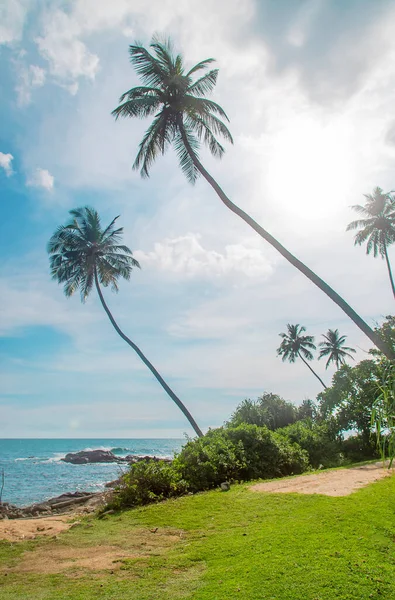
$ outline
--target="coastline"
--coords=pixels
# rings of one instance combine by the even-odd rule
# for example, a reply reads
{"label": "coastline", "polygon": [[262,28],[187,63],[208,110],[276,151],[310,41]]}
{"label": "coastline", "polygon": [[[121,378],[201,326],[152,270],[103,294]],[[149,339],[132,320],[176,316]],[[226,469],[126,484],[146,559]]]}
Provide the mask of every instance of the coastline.
{"label": "coastline", "polygon": [[[87,492],[94,494],[106,492],[106,483],[116,480],[127,470],[130,463],[143,457],[171,458],[180,450],[185,440],[179,439],[88,439],[68,439],[0,439],[0,473],[4,468],[5,480],[2,500],[23,509],[34,504],[40,504],[67,493],[74,492]],[[78,464],[72,464],[63,460],[69,453],[90,452],[94,450],[110,452],[115,456],[114,461],[94,463],[90,461]],[[127,455],[130,459],[126,460]]]}

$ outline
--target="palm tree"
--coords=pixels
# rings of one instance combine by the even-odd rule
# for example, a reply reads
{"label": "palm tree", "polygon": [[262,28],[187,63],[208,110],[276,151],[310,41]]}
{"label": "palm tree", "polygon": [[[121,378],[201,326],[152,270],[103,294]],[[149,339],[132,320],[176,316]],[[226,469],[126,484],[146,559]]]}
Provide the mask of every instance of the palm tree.
{"label": "palm tree", "polygon": [[386,260],[392,291],[395,298],[395,286],[387,250],[389,245],[395,242],[395,199],[388,193],[383,193],[382,189],[378,187],[373,190],[373,194],[364,194],[367,201],[364,206],[360,205],[351,206],[355,211],[368,218],[353,221],[347,227],[347,231],[352,230],[361,229],[355,236],[354,245],[361,245],[367,241],[366,252],[368,255],[372,250],[374,257],[380,256]]}
{"label": "palm tree", "polygon": [[104,299],[100,284],[105,287],[110,286],[113,292],[118,292],[118,280],[122,278],[129,280],[133,268],[140,267],[139,263],[133,258],[131,250],[126,246],[120,244],[123,228],[116,228],[116,222],[119,217],[114,218],[106,228],[102,228],[98,212],[92,208],[87,206],[69,211],[73,219],[66,225],[58,227],[48,244],[48,252],[50,256],[50,265],[52,278],[63,284],[66,297],[71,297],[78,289],[83,303],[95,285],[98,294],[102,305],[113,326],[122,339],[133,349],[152,373],[163,388],[187,418],[198,436],[202,436],[202,432],[185,406],[168,385],[137,345],[124,334],[117,324]]}
{"label": "palm tree", "polygon": [[325,341],[318,343],[321,348],[319,355],[318,360],[329,355],[329,357],[326,363],[326,369],[328,368],[331,362],[335,363],[338,370],[345,362],[346,357],[353,359],[355,358],[349,352],[355,353],[357,351],[350,347],[344,346],[347,335],[340,336],[338,329],[333,330],[329,329],[327,333],[323,335]]}
{"label": "palm tree", "polygon": [[320,382],[324,388],[328,388],[319,376],[307,362],[313,360],[313,355],[311,350],[316,350],[316,347],[314,343],[314,337],[309,335],[300,335],[307,330],[304,326],[287,324],[288,333],[282,333],[278,334],[284,339],[277,350],[277,355],[282,357],[284,363],[287,359],[291,364],[295,362],[297,358],[300,358],[303,362]]}
{"label": "palm tree", "polygon": [[174,145],[183,172],[191,183],[195,182],[199,174],[203,176],[226,206],[243,220],[295,267],[305,275],[337,304],[388,358],[394,358],[393,352],[343,298],[315,273],[286,249],[282,244],[263,228],[249,215],[230,200],[215,180],[203,166],[199,158],[201,142],[206,145],[214,156],[221,158],[224,152],[223,146],[216,139],[219,135],[233,144],[232,136],[224,122],[229,120],[224,110],[216,103],[203,96],[213,92],[217,79],[219,69],[212,69],[196,79],[192,76],[206,70],[215,60],[211,58],[205,59],[186,71],[180,54],[174,55],[170,40],[162,41],[154,36],[150,46],[154,50],[152,55],[139,41],[129,47],[131,62],[144,85],[131,88],[120,97],[120,104],[112,113],[116,119],[120,117],[132,117],[145,118],[153,115],[153,120],[142,140],[133,167],[140,170],[142,177],[148,177],[150,168],[158,155],[163,154],[170,145]]}

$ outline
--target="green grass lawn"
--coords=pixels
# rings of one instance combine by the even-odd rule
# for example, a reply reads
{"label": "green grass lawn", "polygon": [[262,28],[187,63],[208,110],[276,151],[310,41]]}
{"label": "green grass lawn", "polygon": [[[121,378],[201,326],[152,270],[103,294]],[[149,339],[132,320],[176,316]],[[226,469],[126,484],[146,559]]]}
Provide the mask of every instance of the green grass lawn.
{"label": "green grass lawn", "polygon": [[[55,540],[43,539],[26,543],[14,544],[0,542],[0,600],[136,600],[168,600],[190,598],[201,600],[220,600],[237,599],[260,600],[395,599],[395,476],[373,484],[347,497],[336,498],[310,495],[251,493],[246,485],[233,486],[228,494],[216,491],[183,498],[98,519],[88,519]],[[115,562],[92,570],[72,561],[73,551],[76,556],[94,557],[110,548],[123,556]],[[70,557],[67,569],[59,572],[61,563],[66,555]]]}

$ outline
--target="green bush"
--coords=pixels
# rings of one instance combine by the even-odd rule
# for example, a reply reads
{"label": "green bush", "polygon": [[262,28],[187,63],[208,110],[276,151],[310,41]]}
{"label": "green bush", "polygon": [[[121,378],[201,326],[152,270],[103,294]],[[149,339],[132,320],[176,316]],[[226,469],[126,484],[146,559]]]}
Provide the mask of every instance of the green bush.
{"label": "green bush", "polygon": [[240,470],[239,478],[246,480],[260,478],[267,479],[301,473],[307,469],[308,465],[308,459],[307,455],[298,445],[283,439],[277,432],[273,432],[266,427],[259,427],[255,425],[249,425],[245,424],[234,428],[229,428],[226,432],[230,440],[235,444],[242,444],[244,449],[246,466]]}
{"label": "green bush", "polygon": [[376,439],[372,436],[368,438],[366,436],[358,435],[347,437],[347,439],[342,440],[342,451],[345,458],[352,462],[356,462],[381,457],[377,447]]}
{"label": "green bush", "polygon": [[340,442],[331,435],[327,425],[324,423],[320,424],[316,424],[311,421],[300,421],[279,430],[276,432],[290,442],[296,443],[308,453],[310,466],[316,469],[321,467],[328,468],[340,465],[342,459]]}
{"label": "green bush", "polygon": [[308,467],[308,455],[298,445],[290,442],[265,427],[244,424],[234,428],[230,427],[211,430],[204,436],[187,443],[175,460],[175,465],[181,476],[185,480],[192,491],[206,490],[216,486],[225,481],[238,481],[262,478],[272,478],[304,472]]}
{"label": "green bush", "polygon": [[228,427],[211,430],[204,436],[188,442],[171,464],[154,461],[140,462],[131,466],[129,471],[123,476],[120,484],[116,489],[110,506],[116,508],[139,506],[182,495],[189,491],[196,492],[210,489],[225,481],[242,481],[261,478],[266,479],[301,473],[308,469],[308,455],[301,447],[265,427],[244,424],[233,428]]}
{"label": "green bush", "polygon": [[296,421],[298,412],[295,406],[291,403],[287,402],[276,394],[270,393],[263,393],[255,402],[247,398],[239,404],[226,425],[230,427],[235,427],[244,424],[256,425],[260,427],[265,426],[272,430],[278,429]]}
{"label": "green bush", "polygon": [[120,485],[115,490],[113,500],[110,504],[116,508],[140,506],[185,494],[189,490],[186,482],[182,480],[179,473],[173,465],[159,461],[149,460],[151,461],[142,461],[132,465],[127,473],[122,477]]}
{"label": "green bush", "polygon": [[207,490],[227,480],[232,481],[237,480],[241,471],[246,465],[243,445],[232,442],[223,428],[211,430],[204,436],[188,442],[176,457],[174,463],[177,469],[192,491]]}

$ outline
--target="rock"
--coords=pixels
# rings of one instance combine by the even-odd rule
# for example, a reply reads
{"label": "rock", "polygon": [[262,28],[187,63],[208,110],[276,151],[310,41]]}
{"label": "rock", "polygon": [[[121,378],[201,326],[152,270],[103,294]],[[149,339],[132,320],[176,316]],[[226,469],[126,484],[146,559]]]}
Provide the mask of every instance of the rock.
{"label": "rock", "polygon": [[68,463],[75,464],[102,463],[123,463],[134,464],[143,461],[148,461],[152,460],[158,462],[158,461],[171,462],[172,459],[152,456],[144,456],[128,455],[124,457],[117,456],[110,451],[103,450],[97,449],[99,450],[92,450],[82,451],[75,453],[69,453],[61,460]]}
{"label": "rock", "polygon": [[112,481],[105,484],[105,487],[108,488],[114,488],[120,485],[122,479],[120,478],[117,479]]}
{"label": "rock", "polygon": [[112,452],[103,450],[90,450],[88,451],[82,451],[75,453],[69,453],[61,460],[68,463],[75,464],[100,463],[125,462],[119,457],[115,456]]}

